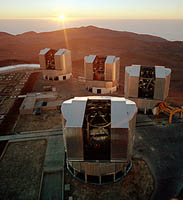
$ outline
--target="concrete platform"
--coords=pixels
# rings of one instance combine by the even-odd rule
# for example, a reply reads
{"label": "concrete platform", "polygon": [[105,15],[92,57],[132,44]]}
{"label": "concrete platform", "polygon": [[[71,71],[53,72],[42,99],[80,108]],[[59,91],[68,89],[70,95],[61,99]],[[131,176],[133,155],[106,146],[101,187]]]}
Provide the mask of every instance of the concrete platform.
{"label": "concrete platform", "polygon": [[64,171],[65,155],[63,139],[62,134],[58,136],[48,137],[47,140],[47,148],[46,152],[44,165],[43,170],[43,179],[41,191],[40,199],[53,200],[60,200],[64,199]]}
{"label": "concrete platform", "polygon": [[45,159],[44,166],[44,172],[50,173],[64,170],[64,162],[65,156],[63,140],[62,134],[61,136],[57,136],[49,137],[47,140],[47,147]]}
{"label": "concrete platform", "polygon": [[63,173],[61,172],[58,172],[54,173],[44,173],[42,188],[40,199],[41,200],[60,200],[64,199],[63,187],[62,183],[63,177]]}

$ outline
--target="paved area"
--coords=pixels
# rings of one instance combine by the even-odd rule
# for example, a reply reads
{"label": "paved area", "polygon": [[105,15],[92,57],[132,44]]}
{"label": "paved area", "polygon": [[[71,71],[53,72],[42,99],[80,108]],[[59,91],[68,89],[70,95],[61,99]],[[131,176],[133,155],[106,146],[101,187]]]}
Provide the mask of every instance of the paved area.
{"label": "paved area", "polygon": [[[162,121],[162,123],[156,123],[152,122],[148,116],[137,115],[137,121],[136,136],[134,148],[134,156],[143,158],[148,164],[154,176],[155,180],[155,190],[152,196],[151,200],[165,199],[169,199],[174,198],[178,195],[183,187],[183,126],[183,120],[179,120],[169,125],[167,120]],[[141,122],[144,117],[144,125]],[[149,124],[146,127],[145,124]]]}
{"label": "paved area", "polygon": [[12,135],[2,136],[0,137],[0,141],[13,140],[22,140],[29,139],[33,138],[31,139],[44,138],[49,136],[53,136],[62,135],[62,131],[60,130],[48,130],[50,131],[46,131],[42,132],[42,131],[29,132],[29,134],[25,133],[27,134],[22,134]]}
{"label": "paved area", "polygon": [[52,136],[48,137],[47,142],[47,147],[44,165],[43,171],[44,171],[41,193],[40,199],[49,200],[59,200],[64,199],[64,168],[65,154],[63,141],[63,137],[59,135],[57,136]]}
{"label": "paved area", "polygon": [[61,172],[58,172],[54,173],[44,173],[43,183],[42,186],[42,190],[40,198],[42,200],[62,200],[64,195],[63,194],[63,189],[64,189],[61,181],[63,178],[63,173]]}
{"label": "paved area", "polygon": [[64,170],[64,162],[65,154],[64,150],[63,137],[59,136],[52,136],[54,137],[49,137],[47,140],[47,147],[45,159],[44,166],[44,172],[46,172],[50,173]]}

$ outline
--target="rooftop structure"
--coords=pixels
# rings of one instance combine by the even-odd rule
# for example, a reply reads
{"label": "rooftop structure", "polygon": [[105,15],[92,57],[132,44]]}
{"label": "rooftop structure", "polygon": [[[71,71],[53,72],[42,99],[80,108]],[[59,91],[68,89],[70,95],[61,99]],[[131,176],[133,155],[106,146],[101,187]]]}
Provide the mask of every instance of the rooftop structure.
{"label": "rooftop structure", "polygon": [[53,80],[65,80],[70,78],[72,74],[72,66],[71,55],[71,51],[70,51],[66,49],[59,49],[58,51],[53,49],[48,48],[44,48],[46,49],[41,50],[39,54],[40,69],[42,69],[42,71],[44,79]]}
{"label": "rooftop structure", "polygon": [[90,56],[85,56],[84,61],[84,74],[86,81],[86,86],[88,90],[96,94],[100,94],[111,93],[116,91],[119,85],[119,80],[120,62],[120,58],[113,56],[104,56],[88,55]]}
{"label": "rooftop structure", "polygon": [[58,94],[55,92],[44,92],[42,93],[28,93],[26,96],[19,109],[20,110],[20,114],[40,114],[41,110],[52,110],[56,109],[61,106],[62,102],[62,101],[57,100],[57,98]]}
{"label": "rooftop structure", "polygon": [[[62,110],[64,129],[64,133],[65,149],[67,157],[67,161],[68,169],[77,177],[86,182],[91,182],[99,184],[116,181],[122,176],[126,174],[130,168],[131,164],[131,160],[134,138],[134,133],[136,114],[137,109],[135,103],[124,98],[116,97],[111,97],[92,96],[88,97],[76,97],[62,103]],[[109,177],[108,181],[105,177]]]}
{"label": "rooftop structure", "polygon": [[152,66],[154,67],[149,66],[133,65],[131,66],[127,66],[125,69],[125,86],[124,90],[125,98],[130,98],[134,100],[137,104],[138,108],[143,108],[152,109],[158,102],[165,101],[168,96],[170,82],[171,70],[172,69],[166,68],[163,66]]}
{"label": "rooftop structure", "polygon": [[19,65],[14,65],[2,67],[0,69],[0,74],[8,73],[13,72],[11,73],[21,71],[27,71],[29,70],[34,71],[32,70],[38,71],[40,69],[40,65],[38,64],[17,64]]}

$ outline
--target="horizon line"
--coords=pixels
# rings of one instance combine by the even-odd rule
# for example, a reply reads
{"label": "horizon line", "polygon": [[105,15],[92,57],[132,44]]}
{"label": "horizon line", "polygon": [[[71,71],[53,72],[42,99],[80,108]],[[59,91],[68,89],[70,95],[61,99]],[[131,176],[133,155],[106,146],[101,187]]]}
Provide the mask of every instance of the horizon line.
{"label": "horizon line", "polygon": [[[183,18],[144,18],[146,19],[142,18],[79,18],[67,17],[67,20],[65,21],[76,21],[81,20],[85,21],[90,20],[183,20]],[[51,17],[45,18],[45,17],[43,18],[0,18],[0,20],[51,20],[56,21],[59,20],[55,17]]]}

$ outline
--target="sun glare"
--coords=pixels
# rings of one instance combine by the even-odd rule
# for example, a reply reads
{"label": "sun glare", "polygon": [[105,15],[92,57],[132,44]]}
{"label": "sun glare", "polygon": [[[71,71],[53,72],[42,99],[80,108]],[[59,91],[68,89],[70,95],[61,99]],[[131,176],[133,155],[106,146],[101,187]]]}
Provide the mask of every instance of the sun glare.
{"label": "sun glare", "polygon": [[60,21],[64,21],[65,20],[65,16],[63,14],[58,17],[58,18]]}

